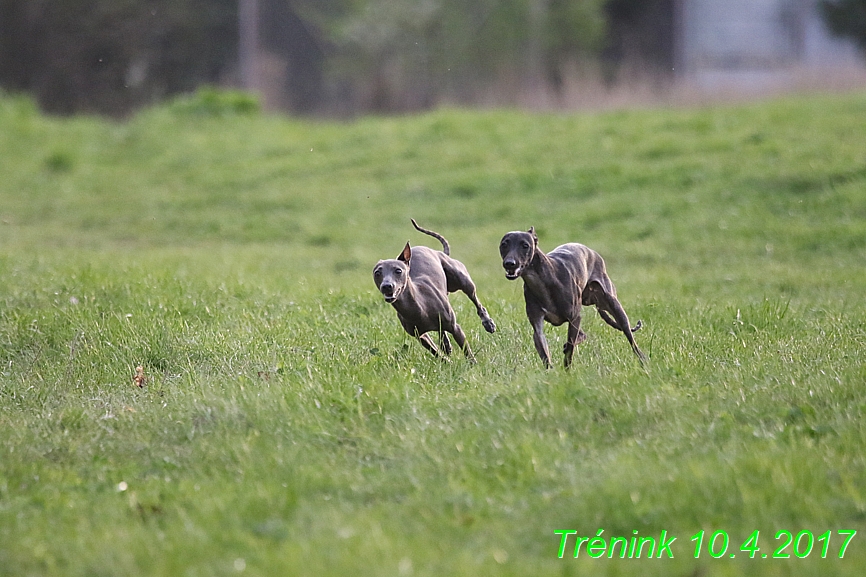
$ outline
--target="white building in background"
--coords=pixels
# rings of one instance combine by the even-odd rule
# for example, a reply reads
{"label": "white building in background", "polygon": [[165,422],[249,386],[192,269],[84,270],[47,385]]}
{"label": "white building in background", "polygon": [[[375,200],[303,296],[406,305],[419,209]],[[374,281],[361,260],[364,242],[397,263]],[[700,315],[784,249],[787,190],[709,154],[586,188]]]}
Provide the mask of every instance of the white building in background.
{"label": "white building in background", "polygon": [[833,36],[826,27],[819,11],[818,0],[677,0],[674,9],[675,50],[674,63],[676,75],[704,89],[764,90],[782,88],[794,78],[831,76],[837,79],[847,74],[862,75],[866,70],[866,61],[854,42]]}

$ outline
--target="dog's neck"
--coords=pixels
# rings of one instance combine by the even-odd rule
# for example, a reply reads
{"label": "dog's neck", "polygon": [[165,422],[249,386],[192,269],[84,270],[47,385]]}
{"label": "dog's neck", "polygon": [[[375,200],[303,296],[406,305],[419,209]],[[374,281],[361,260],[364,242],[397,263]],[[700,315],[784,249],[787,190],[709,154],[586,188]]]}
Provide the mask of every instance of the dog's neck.
{"label": "dog's neck", "polygon": [[537,276],[545,277],[551,274],[555,267],[552,259],[536,245],[533,254],[533,256],[526,268],[526,271],[533,271]]}
{"label": "dog's neck", "polygon": [[522,277],[529,290],[537,295],[544,300],[548,300],[549,287],[557,283],[556,266],[554,261],[549,256],[536,246],[533,256],[529,263],[521,274]]}
{"label": "dog's neck", "polygon": [[401,312],[410,310],[416,302],[415,288],[411,278],[407,275],[406,284],[398,297],[391,303],[394,308]]}

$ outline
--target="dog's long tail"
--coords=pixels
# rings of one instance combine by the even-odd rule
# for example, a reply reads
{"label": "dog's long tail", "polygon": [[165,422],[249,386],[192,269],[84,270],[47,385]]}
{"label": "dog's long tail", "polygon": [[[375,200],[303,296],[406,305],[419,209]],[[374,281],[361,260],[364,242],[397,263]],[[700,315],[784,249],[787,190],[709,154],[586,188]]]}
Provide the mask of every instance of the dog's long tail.
{"label": "dog's long tail", "polygon": [[411,221],[416,230],[433,237],[437,239],[441,242],[443,246],[443,250],[444,254],[450,256],[450,247],[448,241],[441,235],[433,231],[423,228],[418,225],[414,219],[411,219]]}

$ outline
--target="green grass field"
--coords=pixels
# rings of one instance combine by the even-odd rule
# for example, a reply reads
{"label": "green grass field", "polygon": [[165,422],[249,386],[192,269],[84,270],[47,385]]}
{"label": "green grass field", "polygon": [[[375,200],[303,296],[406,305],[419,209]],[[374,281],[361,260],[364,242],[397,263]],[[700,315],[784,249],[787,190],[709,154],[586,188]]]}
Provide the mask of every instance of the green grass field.
{"label": "green grass field", "polygon": [[[27,99],[0,97],[0,576],[447,575],[860,576],[866,564],[866,94],[789,99],[743,106],[585,114],[443,110],[413,117],[360,119],[352,122],[298,121],[251,112],[231,97],[210,94],[143,112],[125,122],[42,117]],[[558,367],[543,371],[523,312],[522,283],[505,280],[497,251],[501,234],[535,225],[545,251],[572,240],[601,251],[629,317],[646,325],[636,338],[651,362],[643,370],[623,338],[586,310],[586,340],[568,372],[560,368],[564,327],[546,330]],[[437,245],[411,228],[409,217],[449,238],[453,255],[467,265],[500,331],[487,335],[464,296],[451,297],[479,363],[436,361],[401,330],[393,311],[376,292],[370,271],[379,258],[394,258],[405,243]],[[585,540],[575,560],[573,535],[559,558],[560,530],[591,538],[677,537],[660,559],[611,557]],[[136,366],[144,368],[145,387],[135,387]]]}

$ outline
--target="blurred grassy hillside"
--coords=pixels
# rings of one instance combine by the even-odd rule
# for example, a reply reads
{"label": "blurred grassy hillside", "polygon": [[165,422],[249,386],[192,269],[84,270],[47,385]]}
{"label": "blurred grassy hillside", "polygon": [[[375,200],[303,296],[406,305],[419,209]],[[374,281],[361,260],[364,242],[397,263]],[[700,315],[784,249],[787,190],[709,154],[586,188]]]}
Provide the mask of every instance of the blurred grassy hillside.
{"label": "blurred grassy hillside", "polygon": [[404,241],[427,242],[408,226],[409,217],[448,236],[457,254],[482,275],[498,273],[496,243],[503,232],[535,225],[544,248],[575,239],[598,249],[612,262],[614,275],[635,275],[650,293],[721,283],[734,292],[744,289],[788,293],[798,289],[787,277],[792,264],[815,272],[811,290],[832,292],[839,270],[863,261],[866,238],[863,192],[866,166],[862,144],[866,99],[856,96],[781,100],[747,107],[580,115],[444,110],[417,117],[370,118],[350,123],[304,122],[255,114],[229,97],[202,105],[183,101],[143,113],[120,125],[91,118],[60,120],[40,116],[28,101],[5,97],[0,105],[1,237],[6,251],[45,248],[111,252],[128,255],[180,253],[205,246],[208,263],[227,246],[252,251],[244,266],[260,261],[303,277],[307,269],[328,273],[327,284],[363,276],[376,259],[395,253]]}

